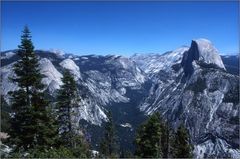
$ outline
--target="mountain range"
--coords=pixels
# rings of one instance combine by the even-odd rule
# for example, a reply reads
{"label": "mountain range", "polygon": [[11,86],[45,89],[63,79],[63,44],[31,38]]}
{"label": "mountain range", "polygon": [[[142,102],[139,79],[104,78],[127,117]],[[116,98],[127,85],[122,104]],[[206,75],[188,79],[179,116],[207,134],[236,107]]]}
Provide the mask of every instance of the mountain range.
{"label": "mountain range", "polygon": [[[45,75],[42,81],[46,86],[44,91],[48,94],[50,100],[55,101],[56,93],[62,84],[61,78],[64,69],[69,69],[77,82],[82,98],[76,111],[77,113],[74,117],[74,124],[82,128],[90,141],[93,149],[98,149],[102,133],[103,126],[108,120],[107,115],[107,111],[111,110],[117,131],[121,149],[125,149],[134,150],[133,140],[137,128],[150,114],[159,111],[165,120],[175,129],[182,123],[187,127],[191,137],[191,141],[194,146],[194,156],[199,158],[208,157],[225,157],[240,158],[239,137],[239,55],[224,55],[220,56],[218,51],[210,41],[206,39],[196,39],[191,42],[190,46],[184,46],[172,51],[169,51],[163,54],[135,54],[131,57],[127,57],[115,55],[83,55],[63,54],[62,52],[37,50],[35,51],[39,58],[40,67],[41,73]],[[9,77],[15,76],[13,70],[13,64],[19,59],[16,54],[17,50],[1,52],[1,92],[5,100],[10,103],[8,92],[18,89],[17,85],[9,81]]]}

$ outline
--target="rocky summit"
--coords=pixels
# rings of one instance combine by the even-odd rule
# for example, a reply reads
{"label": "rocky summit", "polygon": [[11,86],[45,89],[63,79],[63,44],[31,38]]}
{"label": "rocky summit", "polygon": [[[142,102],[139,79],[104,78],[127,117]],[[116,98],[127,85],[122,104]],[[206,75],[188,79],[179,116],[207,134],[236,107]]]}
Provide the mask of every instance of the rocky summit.
{"label": "rocky summit", "polygon": [[[173,128],[177,128],[182,121],[189,131],[194,148],[194,154],[196,158],[211,157],[225,157],[240,158],[239,141],[239,89],[238,62],[239,56],[220,56],[218,51],[209,40],[203,39],[192,40],[190,47],[184,46],[172,51],[169,51],[163,54],[136,54],[128,58],[123,56],[111,55],[102,56],[96,55],[88,55],[82,56],[49,51],[35,50],[40,60],[40,66],[41,73],[45,75],[42,81],[45,85],[45,91],[54,103],[56,92],[62,84],[61,78],[64,69],[69,69],[73,75],[78,84],[82,99],[79,103],[80,106],[76,111],[74,118],[75,124],[85,130],[89,136],[93,148],[97,150],[102,131],[102,127],[107,120],[106,110],[111,110],[118,132],[119,140],[121,146],[133,150],[133,138],[136,130],[140,123],[144,121],[147,116],[157,111],[161,113],[164,118]],[[12,69],[13,64],[18,60],[15,49],[11,51],[1,52],[1,80],[2,94],[8,103],[10,103],[8,92],[18,89],[17,85],[8,80],[15,76]]]}

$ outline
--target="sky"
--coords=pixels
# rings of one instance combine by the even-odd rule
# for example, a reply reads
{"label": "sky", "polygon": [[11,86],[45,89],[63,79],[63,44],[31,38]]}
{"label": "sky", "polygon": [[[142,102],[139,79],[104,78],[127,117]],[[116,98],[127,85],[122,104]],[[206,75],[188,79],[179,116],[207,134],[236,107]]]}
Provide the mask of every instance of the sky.
{"label": "sky", "polygon": [[20,2],[6,1],[1,3],[1,51],[16,49],[20,42],[20,36],[24,26],[27,25],[32,33],[32,40],[36,49],[50,50],[53,49],[61,50],[67,53],[72,53],[81,55],[90,54],[99,54],[103,55],[110,54],[116,54],[129,56],[135,53],[163,53],[185,45],[189,46],[192,39],[204,38],[209,39],[220,52],[220,54],[235,54],[239,52],[239,18],[238,12],[239,10],[237,1],[223,2],[211,2],[207,1],[199,2],[178,2],[174,1],[170,2],[159,1],[151,2],[144,1],[134,2],[121,1],[117,2],[105,1],[98,2],[94,1],[89,2],[77,1],[68,2],[64,1],[52,2],[29,2],[31,1]]}

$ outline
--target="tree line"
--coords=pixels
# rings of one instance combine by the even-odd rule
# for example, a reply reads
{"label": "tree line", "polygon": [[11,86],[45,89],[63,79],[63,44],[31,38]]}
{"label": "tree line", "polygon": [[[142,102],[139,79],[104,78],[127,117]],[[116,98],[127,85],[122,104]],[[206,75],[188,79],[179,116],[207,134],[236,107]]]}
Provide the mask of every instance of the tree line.
{"label": "tree line", "polygon": [[[69,70],[64,69],[62,80],[63,84],[57,92],[56,101],[55,103],[49,101],[44,91],[45,85],[41,82],[44,77],[40,72],[39,65],[39,59],[34,52],[34,47],[31,38],[31,34],[27,26],[25,27],[21,37],[21,43],[18,47],[17,55],[19,56],[19,60],[13,64],[13,70],[15,75],[10,80],[18,85],[18,89],[9,93],[10,97],[10,103],[11,111],[7,108],[7,104],[1,95],[1,130],[9,134],[9,138],[4,143],[11,145],[12,150],[8,157],[49,158],[87,158],[92,157],[91,146],[85,138],[83,133],[79,126],[73,124],[75,111],[80,105],[79,103],[81,99],[77,84],[73,76]],[[110,112],[108,114],[108,121],[105,125],[105,129],[103,138],[100,144],[99,152],[96,157],[106,158],[131,157],[154,158],[187,158],[192,157],[192,147],[190,143],[188,132],[181,124],[176,132],[169,128],[168,124],[164,122],[159,113],[153,114],[141,125],[137,131],[134,143],[136,148],[134,153],[128,152],[119,152],[115,127],[113,119]]]}

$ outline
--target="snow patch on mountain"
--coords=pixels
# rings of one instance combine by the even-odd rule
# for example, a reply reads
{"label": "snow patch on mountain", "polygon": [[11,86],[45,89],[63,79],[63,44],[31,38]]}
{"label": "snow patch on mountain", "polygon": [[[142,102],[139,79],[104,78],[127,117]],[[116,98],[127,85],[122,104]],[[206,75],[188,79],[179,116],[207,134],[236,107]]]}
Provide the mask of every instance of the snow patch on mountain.
{"label": "snow patch on mountain", "polygon": [[132,125],[129,123],[124,123],[122,124],[119,125],[125,128],[132,128]]}

